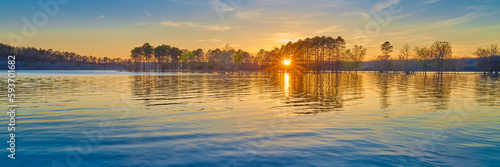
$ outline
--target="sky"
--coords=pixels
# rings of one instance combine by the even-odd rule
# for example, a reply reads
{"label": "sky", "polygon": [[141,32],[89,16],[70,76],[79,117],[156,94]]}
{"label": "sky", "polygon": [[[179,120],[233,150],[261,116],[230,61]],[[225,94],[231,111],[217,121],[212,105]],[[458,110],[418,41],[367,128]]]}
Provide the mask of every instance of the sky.
{"label": "sky", "polygon": [[428,46],[437,41],[449,41],[453,47],[453,55],[458,57],[469,56],[479,47],[486,47],[500,44],[500,1],[496,0],[325,0],[144,0],[88,0],[84,1],[68,0],[18,0],[18,1],[0,1],[0,42],[16,46],[24,46],[73,52],[83,55],[117,58],[130,58],[130,50],[147,42],[155,46],[165,44],[191,50],[201,48],[205,50],[219,48],[227,44],[234,48],[256,53],[260,49],[268,50],[291,41],[317,36],[340,36],[346,40],[348,49],[357,43],[368,48],[366,60],[369,60],[380,54],[380,45],[385,41],[390,41],[394,47],[393,57],[397,57],[400,48],[406,43],[413,47],[418,46]]}

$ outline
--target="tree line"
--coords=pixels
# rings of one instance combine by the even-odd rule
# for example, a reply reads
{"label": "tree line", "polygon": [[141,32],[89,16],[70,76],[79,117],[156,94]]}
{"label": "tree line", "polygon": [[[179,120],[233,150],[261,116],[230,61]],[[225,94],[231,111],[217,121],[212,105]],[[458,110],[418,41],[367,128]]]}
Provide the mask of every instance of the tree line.
{"label": "tree line", "polygon": [[201,49],[192,50],[182,49],[168,45],[162,45],[155,47],[151,46],[148,42],[142,45],[143,46],[136,47],[130,51],[131,55],[130,56],[133,61],[132,68],[137,71],[183,71],[187,70],[191,71],[198,70],[218,70],[223,71],[246,70],[257,70],[256,65],[256,59],[248,52],[241,50],[242,49],[236,50],[227,45],[221,49],[208,50],[206,53]]}
{"label": "tree line", "polygon": [[[438,41],[429,46],[417,47],[413,48],[407,44],[401,47],[396,58],[390,57],[395,48],[388,40],[380,45],[382,54],[369,62],[364,62],[367,48],[360,45],[355,45],[351,48],[346,48],[346,41],[340,36],[336,38],[324,36],[311,38],[301,39],[295,42],[289,42],[281,46],[268,50],[260,49],[255,55],[240,49],[236,50],[227,45],[220,49],[211,49],[205,52],[201,49],[192,50],[182,49],[168,45],[162,45],[154,47],[147,43],[131,50],[131,57],[133,61],[133,68],[137,71],[194,71],[198,70],[205,71],[237,71],[241,70],[252,71],[285,71],[318,72],[325,71],[332,72],[365,70],[385,72],[391,71],[409,74],[416,71],[428,72],[426,71],[435,71],[439,73],[446,71],[472,71],[497,72],[500,66],[497,46],[493,45],[487,49],[480,48],[475,52],[476,58],[453,56],[452,51],[452,46],[450,42]],[[284,60],[292,62],[290,66],[284,66]]]}
{"label": "tree line", "polygon": [[103,57],[88,56],[84,55],[84,56],[77,54],[73,52],[67,52],[55,51],[51,49],[39,49],[32,47],[16,47],[0,43],[0,57],[6,57],[9,55],[16,55],[16,66],[21,69],[36,70],[42,69],[63,70],[77,69],[78,70],[127,70],[131,63],[132,63],[130,59],[113,58]]}
{"label": "tree line", "polygon": [[[312,38],[301,39],[295,42],[289,42],[279,47],[275,47],[269,50],[260,49],[257,53],[252,53],[239,49],[235,49],[226,44],[223,48],[205,50],[201,49],[190,50],[168,45],[153,46],[147,43],[134,48],[130,51],[130,59],[84,56],[71,52],[65,52],[27,47],[15,47],[0,43],[0,56],[5,57],[12,54],[18,55],[19,66],[23,69],[79,69],[88,70],[103,69],[139,71],[219,71],[223,72],[234,71],[276,71],[325,72],[357,71],[361,70],[386,72],[391,71],[409,73],[417,71],[436,71],[440,73],[447,71],[482,71],[486,73],[498,73],[500,66],[500,58],[497,45],[492,45],[487,48],[479,48],[474,52],[475,58],[465,57],[459,57],[452,54],[452,44],[445,41],[438,41],[429,46],[412,47],[407,44],[403,45],[399,50],[397,57],[390,56],[395,51],[393,46],[388,40],[380,45],[381,55],[370,61],[364,61],[367,51],[366,47],[359,45],[353,45],[350,49],[342,37],[317,36]],[[289,66],[284,65],[285,60],[292,62]]]}
{"label": "tree line", "polygon": [[347,49],[345,40],[341,37],[334,38],[325,36],[320,37],[309,38],[295,42],[289,42],[279,48],[276,47],[268,51],[261,49],[256,54],[252,54],[246,51],[240,49],[236,50],[228,45],[220,49],[211,49],[205,52],[201,49],[192,50],[182,49],[168,45],[162,45],[154,47],[147,43],[141,46],[133,48],[130,52],[130,56],[133,61],[133,69],[145,71],[167,71],[200,70],[235,71],[243,70],[256,71],[254,70],[273,71],[284,70],[283,61],[286,59],[294,63],[288,70],[307,71],[336,71],[349,70],[355,71],[363,69],[363,60],[366,54],[367,48],[356,44],[352,49]]}
{"label": "tree line", "polygon": [[500,57],[497,45],[492,45],[487,48],[479,48],[473,53],[477,58],[464,57],[466,56],[460,58],[452,54],[452,46],[450,42],[442,41],[437,41],[430,46],[416,47],[413,48],[406,44],[401,47],[399,51],[398,57],[392,59],[390,54],[393,52],[393,47],[389,40],[380,45],[382,54],[376,57],[374,61],[373,66],[370,70],[374,70],[382,72],[393,71],[401,71],[408,74],[417,71],[423,71],[425,74],[428,71],[435,71],[442,74],[445,71],[460,71],[464,70],[469,71],[482,71],[485,73],[498,73],[500,69]]}

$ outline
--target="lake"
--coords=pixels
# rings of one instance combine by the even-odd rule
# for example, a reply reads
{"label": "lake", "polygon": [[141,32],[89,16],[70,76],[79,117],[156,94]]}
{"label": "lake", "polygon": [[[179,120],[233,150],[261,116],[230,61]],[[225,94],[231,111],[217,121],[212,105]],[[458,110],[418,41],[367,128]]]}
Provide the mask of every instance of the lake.
{"label": "lake", "polygon": [[[16,95],[18,102],[16,129],[16,161],[6,157],[8,144],[4,142],[1,163],[7,166],[174,166],[494,166],[500,165],[500,81],[498,77],[469,73],[436,75],[432,73],[411,75],[367,73],[339,73],[305,74],[287,73],[265,74],[252,73],[232,74],[174,73],[143,73],[104,71],[18,71]],[[8,115],[3,113],[2,118],[5,128],[0,134],[5,141],[9,139],[7,129]],[[1,81],[2,92],[6,92],[6,70]],[[6,111],[7,97],[2,95],[2,110]]]}

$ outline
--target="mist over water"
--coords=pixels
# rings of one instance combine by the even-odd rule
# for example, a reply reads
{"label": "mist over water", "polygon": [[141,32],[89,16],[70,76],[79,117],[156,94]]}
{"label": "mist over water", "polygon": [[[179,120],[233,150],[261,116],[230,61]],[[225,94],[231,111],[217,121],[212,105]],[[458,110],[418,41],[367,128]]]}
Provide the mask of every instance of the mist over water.
{"label": "mist over water", "polygon": [[[1,159],[0,163],[25,166],[50,166],[54,164],[69,166],[391,166],[494,166],[500,164],[500,124],[500,81],[498,77],[473,74],[446,74],[441,77],[432,73],[411,75],[366,73],[305,73],[250,74],[138,73],[71,71],[19,71],[16,80],[16,97],[19,105],[16,130],[16,161]],[[0,81],[2,91],[6,91],[6,78]],[[1,134],[6,141],[9,134],[4,130]],[[8,154],[5,148],[1,153]],[[1,100],[8,101],[3,95]]]}

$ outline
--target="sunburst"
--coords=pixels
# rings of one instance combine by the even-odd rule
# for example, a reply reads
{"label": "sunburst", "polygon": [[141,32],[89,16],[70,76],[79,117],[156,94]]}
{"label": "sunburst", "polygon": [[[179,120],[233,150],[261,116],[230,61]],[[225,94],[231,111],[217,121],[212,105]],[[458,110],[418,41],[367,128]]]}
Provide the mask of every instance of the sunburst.
{"label": "sunburst", "polygon": [[285,66],[289,66],[291,63],[291,61],[287,59],[284,59],[283,63]]}

